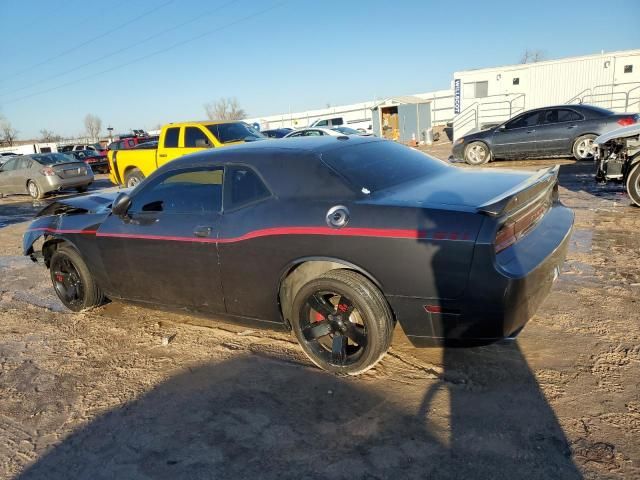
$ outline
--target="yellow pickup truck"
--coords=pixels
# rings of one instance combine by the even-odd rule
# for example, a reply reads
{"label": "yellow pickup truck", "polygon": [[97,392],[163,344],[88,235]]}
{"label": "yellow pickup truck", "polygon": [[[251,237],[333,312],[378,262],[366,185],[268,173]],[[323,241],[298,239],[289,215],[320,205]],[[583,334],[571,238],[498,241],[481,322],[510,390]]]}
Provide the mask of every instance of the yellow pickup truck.
{"label": "yellow pickup truck", "polygon": [[108,155],[110,170],[110,179],[114,184],[129,187],[135,186],[159,167],[170,161],[188,154],[211,148],[217,148],[266,138],[246,123],[240,121],[222,122],[205,121],[198,122],[173,123],[163,126],[157,143],[141,144],[132,149],[108,151]]}

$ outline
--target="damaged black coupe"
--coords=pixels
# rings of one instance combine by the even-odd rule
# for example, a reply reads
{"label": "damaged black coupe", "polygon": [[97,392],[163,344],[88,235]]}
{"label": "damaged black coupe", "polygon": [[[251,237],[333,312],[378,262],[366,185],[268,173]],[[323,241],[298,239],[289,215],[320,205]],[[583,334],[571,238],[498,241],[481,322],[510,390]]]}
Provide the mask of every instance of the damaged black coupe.
{"label": "damaged black coupe", "polygon": [[462,169],[432,158],[416,150],[380,139],[347,136],[256,143],[194,154],[166,164],[129,192],[91,195],[53,203],[40,212],[24,236],[24,254],[45,260],[58,298],[74,312],[99,305],[107,298],[167,306],[292,330],[309,358],[317,365],[332,372],[357,374],[373,366],[388,349],[397,322],[416,346],[481,344],[517,335],[545,298],[563,263],[573,222],[573,213],[558,201],[557,168],[528,172]]}

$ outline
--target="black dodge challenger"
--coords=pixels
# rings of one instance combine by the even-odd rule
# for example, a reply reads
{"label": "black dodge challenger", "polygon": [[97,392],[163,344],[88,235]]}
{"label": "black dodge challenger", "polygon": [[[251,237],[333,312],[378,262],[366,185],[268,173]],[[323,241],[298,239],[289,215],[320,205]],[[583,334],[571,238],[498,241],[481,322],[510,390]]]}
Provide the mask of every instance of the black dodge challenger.
{"label": "black dodge challenger", "polygon": [[198,153],[167,163],[130,192],[92,195],[54,202],[39,213],[24,237],[24,254],[44,260],[59,298],[69,309],[77,311],[99,305],[107,298],[173,307],[291,329],[309,358],[323,369],[355,375],[373,366],[389,347],[396,321],[416,346],[479,344],[517,335],[545,297],[563,264],[574,215],[558,201],[557,168],[532,172],[473,170],[456,167],[395,143],[372,138],[348,136],[262,142]]}

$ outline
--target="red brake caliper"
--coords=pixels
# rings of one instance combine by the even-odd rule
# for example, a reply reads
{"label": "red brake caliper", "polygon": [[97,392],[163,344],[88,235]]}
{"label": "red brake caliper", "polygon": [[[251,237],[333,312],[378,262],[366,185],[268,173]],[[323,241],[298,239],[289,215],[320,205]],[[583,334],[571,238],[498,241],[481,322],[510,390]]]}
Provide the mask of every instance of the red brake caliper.
{"label": "red brake caliper", "polygon": [[55,277],[58,282],[62,283],[64,280],[64,279],[63,275],[58,273]]}

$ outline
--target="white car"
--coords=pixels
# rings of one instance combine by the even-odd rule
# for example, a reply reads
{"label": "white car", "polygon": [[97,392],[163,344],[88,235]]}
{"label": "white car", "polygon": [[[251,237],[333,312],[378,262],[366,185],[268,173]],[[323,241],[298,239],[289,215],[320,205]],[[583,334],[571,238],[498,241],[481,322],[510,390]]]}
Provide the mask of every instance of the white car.
{"label": "white car", "polygon": [[362,132],[346,127],[325,128],[315,127],[311,127],[292,131],[283,138],[302,137],[325,136],[336,136],[334,137],[349,135],[363,135]]}

